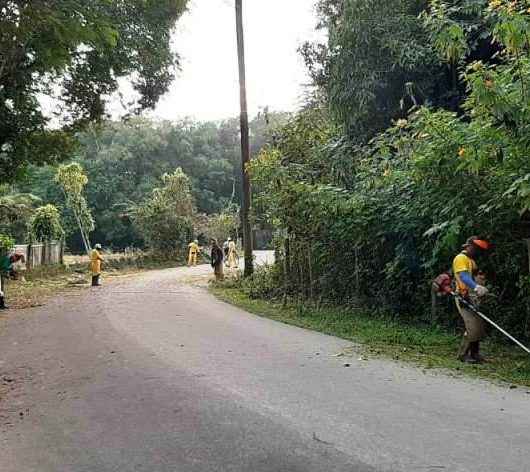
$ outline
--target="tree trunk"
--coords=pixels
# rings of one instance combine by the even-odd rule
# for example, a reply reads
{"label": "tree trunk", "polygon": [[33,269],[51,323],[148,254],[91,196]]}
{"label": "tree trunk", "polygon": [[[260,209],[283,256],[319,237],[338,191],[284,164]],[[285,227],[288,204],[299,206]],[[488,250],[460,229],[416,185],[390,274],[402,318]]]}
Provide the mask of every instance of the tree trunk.
{"label": "tree trunk", "polygon": [[249,276],[253,274],[254,265],[253,256],[253,251],[252,230],[250,222],[250,180],[247,168],[250,158],[249,126],[247,104],[246,79],[244,45],[243,17],[242,0],[235,0],[238,57],[239,69],[240,95],[241,115],[240,114],[241,130],[242,175],[242,206],[241,210],[242,214],[244,254],[245,260],[245,276]]}

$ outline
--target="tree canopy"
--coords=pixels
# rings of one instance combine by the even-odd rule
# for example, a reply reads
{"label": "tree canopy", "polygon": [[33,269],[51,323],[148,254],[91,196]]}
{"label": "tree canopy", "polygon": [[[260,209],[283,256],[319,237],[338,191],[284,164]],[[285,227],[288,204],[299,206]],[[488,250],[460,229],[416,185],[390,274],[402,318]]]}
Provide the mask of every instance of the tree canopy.
{"label": "tree canopy", "polygon": [[[154,106],[171,82],[178,63],[178,57],[171,49],[170,39],[173,26],[186,8],[187,0],[93,0],[85,2],[74,0],[49,0],[43,1],[5,0],[0,3],[0,182],[12,180],[27,163],[53,163],[66,158],[75,146],[70,130],[105,117],[107,101],[118,90],[120,78],[127,78],[137,94],[137,100],[123,105],[132,113]],[[61,129],[49,130],[49,119],[43,111],[42,104],[46,99],[54,101],[57,117],[62,125]]]}

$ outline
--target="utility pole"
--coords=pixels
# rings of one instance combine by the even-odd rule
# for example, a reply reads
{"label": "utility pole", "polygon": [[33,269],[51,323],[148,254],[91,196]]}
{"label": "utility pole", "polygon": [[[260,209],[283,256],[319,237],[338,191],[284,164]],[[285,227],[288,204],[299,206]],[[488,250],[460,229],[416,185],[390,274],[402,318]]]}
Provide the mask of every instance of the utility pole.
{"label": "utility pole", "polygon": [[241,214],[243,229],[243,236],[245,267],[244,275],[248,276],[252,275],[254,270],[253,251],[253,239],[252,230],[250,222],[250,179],[247,169],[247,165],[250,161],[249,123],[248,119],[245,62],[243,20],[242,0],[235,0],[236,14],[237,39],[239,70],[241,115],[240,113],[241,128],[242,177],[242,203]]}

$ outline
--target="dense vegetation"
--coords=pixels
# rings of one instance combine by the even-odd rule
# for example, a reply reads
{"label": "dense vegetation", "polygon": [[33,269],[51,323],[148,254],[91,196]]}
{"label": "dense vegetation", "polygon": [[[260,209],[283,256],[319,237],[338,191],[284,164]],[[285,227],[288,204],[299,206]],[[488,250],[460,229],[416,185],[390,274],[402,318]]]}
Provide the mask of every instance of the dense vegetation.
{"label": "dense vegetation", "polygon": [[475,233],[494,242],[494,251],[480,263],[486,270],[494,295],[487,304],[496,317],[519,334],[530,335],[530,281],[525,237],[530,236],[524,222],[530,203],[530,133],[530,19],[525,2],[464,0],[447,2],[407,1],[323,0],[318,3],[323,25],[330,31],[328,44],[308,44],[302,49],[314,78],[316,91],[313,103],[282,128],[279,138],[251,166],[254,181],[263,191],[256,200],[259,208],[278,229],[278,261],[273,270],[258,276],[250,291],[257,296],[297,296],[340,303],[361,301],[411,321],[429,319],[430,280],[447,268],[467,237]]}
{"label": "dense vegetation", "polygon": [[[88,2],[73,0],[54,0],[42,1],[8,0],[0,3],[0,183],[15,179],[28,163],[56,162],[68,156],[75,144],[71,131],[105,117],[107,103],[119,87],[119,79],[129,79],[137,95],[132,103],[125,104],[128,112],[133,113],[153,107],[172,81],[179,57],[172,52],[170,43],[173,26],[186,8],[187,0],[92,0]],[[62,128],[52,130],[47,126],[51,120],[43,111],[42,103],[55,103],[56,117]]]}
{"label": "dense vegetation", "polygon": [[[218,122],[197,123],[189,121],[155,123],[142,118],[135,118],[124,122],[106,122],[89,126],[75,136],[79,145],[70,158],[75,164],[56,166],[30,166],[14,185],[3,187],[4,197],[0,197],[0,212],[6,215],[0,231],[11,235],[20,243],[28,238],[27,223],[36,207],[44,203],[51,203],[61,210],[69,248],[76,252],[84,251],[88,239],[113,248],[157,246],[145,224],[137,218],[139,205],[146,205],[154,190],[164,187],[165,175],[172,175],[178,168],[189,178],[193,215],[189,212],[184,216],[193,218],[194,233],[220,235],[219,227],[239,227],[234,218],[240,201],[241,175],[239,131],[239,121],[235,119]],[[271,130],[287,120],[287,115],[280,113],[262,113],[251,122],[252,150],[254,156],[272,137]],[[68,176],[68,192],[58,180],[58,168]],[[188,222],[182,230],[182,240],[190,238]],[[79,231],[80,221],[87,230]],[[174,241],[174,237],[167,237],[167,243]],[[216,215],[208,218],[202,215]]]}

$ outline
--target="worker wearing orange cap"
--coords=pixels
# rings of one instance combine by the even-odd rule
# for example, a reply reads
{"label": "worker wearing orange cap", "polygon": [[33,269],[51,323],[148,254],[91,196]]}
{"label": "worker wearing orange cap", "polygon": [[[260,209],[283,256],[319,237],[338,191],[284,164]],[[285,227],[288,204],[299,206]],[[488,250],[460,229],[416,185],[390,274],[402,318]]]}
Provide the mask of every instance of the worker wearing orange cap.
{"label": "worker wearing orange cap", "polygon": [[[453,262],[453,270],[456,281],[456,290],[459,295],[468,299],[477,306],[479,299],[487,295],[488,290],[484,285],[483,275],[479,273],[477,264],[475,258],[479,252],[489,249],[489,243],[474,236],[469,238],[463,246],[463,250],[460,254],[456,256]],[[462,362],[473,363],[479,363],[484,360],[480,355],[480,342],[486,335],[486,325],[483,319],[471,311],[466,308],[457,300],[456,302],[458,310],[464,321],[465,327],[465,331],[458,357]]]}

